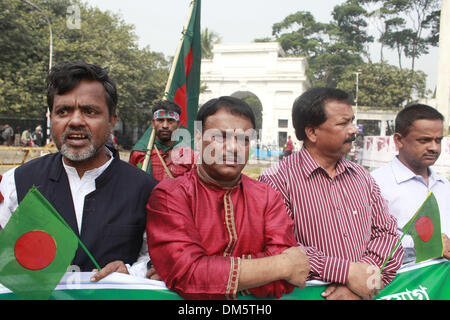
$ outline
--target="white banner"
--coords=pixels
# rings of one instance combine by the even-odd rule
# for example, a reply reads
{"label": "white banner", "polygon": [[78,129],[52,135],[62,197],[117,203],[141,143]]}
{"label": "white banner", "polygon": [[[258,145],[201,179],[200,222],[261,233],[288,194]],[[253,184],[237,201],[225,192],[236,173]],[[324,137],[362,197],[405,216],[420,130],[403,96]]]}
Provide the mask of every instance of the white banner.
{"label": "white banner", "polygon": [[[362,155],[362,165],[370,168],[370,170],[383,166],[390,162],[398,152],[392,136],[366,136],[364,139],[364,143]],[[437,172],[445,177],[450,177],[450,137],[444,137],[441,146],[441,154],[435,164],[432,168]]]}

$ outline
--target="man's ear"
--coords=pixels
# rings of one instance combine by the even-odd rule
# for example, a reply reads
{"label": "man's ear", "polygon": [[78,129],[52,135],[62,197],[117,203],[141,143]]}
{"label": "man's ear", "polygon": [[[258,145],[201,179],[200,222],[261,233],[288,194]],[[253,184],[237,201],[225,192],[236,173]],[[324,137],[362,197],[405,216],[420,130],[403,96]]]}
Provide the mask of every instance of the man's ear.
{"label": "man's ear", "polygon": [[305,134],[307,139],[310,141],[314,143],[317,141],[317,137],[316,130],[318,128],[311,126],[307,126],[305,129]]}
{"label": "man's ear", "polygon": [[114,128],[118,118],[117,114],[115,114],[111,116],[109,121],[110,123],[110,130],[112,134],[114,129]]}
{"label": "man's ear", "polygon": [[401,149],[403,147],[403,143],[402,139],[404,138],[400,133],[396,133],[393,135],[393,139],[395,144],[397,148],[397,149]]}

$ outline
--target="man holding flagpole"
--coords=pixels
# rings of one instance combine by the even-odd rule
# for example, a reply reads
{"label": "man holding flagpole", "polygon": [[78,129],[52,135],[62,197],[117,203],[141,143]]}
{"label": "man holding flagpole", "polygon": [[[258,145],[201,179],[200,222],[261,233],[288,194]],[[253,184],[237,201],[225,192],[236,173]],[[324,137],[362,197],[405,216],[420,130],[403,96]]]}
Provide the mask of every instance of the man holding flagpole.
{"label": "man holding flagpole", "polygon": [[[192,0],[189,9],[187,20],[176,52],[174,58],[164,94],[164,98],[177,104],[181,109],[179,120],[182,127],[188,131],[191,137],[191,148],[194,135],[194,121],[197,115],[200,86],[201,44],[200,20],[201,20],[201,0]],[[142,170],[147,171],[150,163],[150,159],[156,132],[150,127],[141,139],[140,144],[147,147],[138,146],[146,152],[142,164]]]}
{"label": "man holding flagpole", "polygon": [[[153,117],[151,130],[155,129],[155,137],[153,149],[150,156],[150,160],[145,171],[150,174],[158,181],[168,178],[173,178],[184,174],[192,168],[195,164],[195,157],[194,152],[189,146],[191,141],[183,141],[184,135],[180,135],[178,139],[172,139],[176,132],[180,127],[180,117],[182,113],[181,109],[176,103],[166,100],[162,100],[155,104],[152,110]],[[133,165],[142,168],[150,135],[150,128],[137,143],[132,150],[129,161]]]}

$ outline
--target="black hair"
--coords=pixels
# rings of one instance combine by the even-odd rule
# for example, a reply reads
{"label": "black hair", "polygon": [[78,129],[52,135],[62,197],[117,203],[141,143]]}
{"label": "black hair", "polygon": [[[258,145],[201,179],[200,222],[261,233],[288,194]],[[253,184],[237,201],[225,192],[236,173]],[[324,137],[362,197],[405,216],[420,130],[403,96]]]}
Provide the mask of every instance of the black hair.
{"label": "black hair", "polygon": [[94,80],[100,82],[105,89],[105,96],[110,116],[114,116],[118,100],[118,96],[116,86],[114,80],[108,76],[108,71],[106,69],[94,64],[89,64],[83,61],[74,61],[59,65],[52,68],[47,78],[47,101],[50,112],[52,111],[54,98],[55,94],[61,95],[72,90],[74,88],[83,80]]}
{"label": "black hair", "polygon": [[295,133],[298,140],[304,140],[306,137],[305,128],[309,126],[317,127],[327,120],[327,116],[325,108],[326,102],[332,100],[343,101],[351,105],[352,103],[352,97],[346,92],[339,89],[323,87],[316,87],[308,90],[298,97],[293,104],[292,113],[293,125],[295,129]]}
{"label": "black hair", "polygon": [[160,100],[162,101],[158,101],[152,108],[152,114],[156,111],[161,109],[164,110],[175,112],[176,112],[181,116],[182,111],[179,105],[174,102],[167,100]]}
{"label": "black hair", "polygon": [[437,120],[444,121],[444,117],[439,111],[432,107],[427,105],[423,104],[414,103],[407,106],[398,113],[395,119],[395,132],[405,136],[409,133],[410,128],[414,121],[422,119]]}
{"label": "black hair", "polygon": [[249,105],[243,100],[234,97],[228,96],[220,96],[222,97],[212,99],[208,101],[202,105],[197,114],[196,120],[202,122],[202,126],[204,126],[207,117],[212,115],[216,113],[219,109],[224,108],[228,110],[231,114],[244,116],[250,120],[252,124],[254,129],[256,128],[256,122],[255,117],[253,111]]}

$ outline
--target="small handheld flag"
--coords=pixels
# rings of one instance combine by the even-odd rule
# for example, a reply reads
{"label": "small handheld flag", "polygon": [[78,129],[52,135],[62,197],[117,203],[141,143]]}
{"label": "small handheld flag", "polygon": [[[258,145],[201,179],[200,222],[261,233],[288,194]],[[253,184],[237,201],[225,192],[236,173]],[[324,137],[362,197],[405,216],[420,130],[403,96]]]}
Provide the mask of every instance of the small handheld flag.
{"label": "small handheld flag", "polygon": [[404,228],[404,232],[410,234],[414,241],[414,245],[416,250],[416,262],[427,260],[432,258],[441,257],[443,254],[443,246],[441,230],[440,215],[438,204],[433,192],[429,192],[427,198],[417,212],[405,226]]}
{"label": "small handheld flag", "polygon": [[407,222],[403,228],[404,233],[403,234],[388,257],[379,272],[381,272],[392,255],[395,251],[405,235],[409,234],[413,239],[416,252],[416,263],[426,260],[443,256],[443,246],[440,221],[440,215],[438,203],[433,193],[429,192],[424,202],[411,219]]}
{"label": "small handheld flag", "polygon": [[24,198],[0,234],[0,283],[11,290],[16,295],[23,299],[48,299],[73,259],[79,243],[87,250],[66,222],[39,191],[34,186]]}

